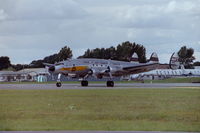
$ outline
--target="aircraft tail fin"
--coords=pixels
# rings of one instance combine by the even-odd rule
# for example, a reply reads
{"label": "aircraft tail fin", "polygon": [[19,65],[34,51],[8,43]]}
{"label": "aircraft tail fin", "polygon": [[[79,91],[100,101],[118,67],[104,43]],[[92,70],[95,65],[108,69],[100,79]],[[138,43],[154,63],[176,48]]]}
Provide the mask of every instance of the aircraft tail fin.
{"label": "aircraft tail fin", "polygon": [[177,53],[174,52],[171,57],[169,63],[169,67],[172,69],[178,69],[180,66],[179,58]]}
{"label": "aircraft tail fin", "polygon": [[133,62],[138,63],[139,62],[138,57],[139,56],[135,53],[134,52],[131,58],[130,57],[130,62]]}
{"label": "aircraft tail fin", "polygon": [[157,54],[155,52],[151,54],[149,61],[151,63],[159,63],[159,60]]}

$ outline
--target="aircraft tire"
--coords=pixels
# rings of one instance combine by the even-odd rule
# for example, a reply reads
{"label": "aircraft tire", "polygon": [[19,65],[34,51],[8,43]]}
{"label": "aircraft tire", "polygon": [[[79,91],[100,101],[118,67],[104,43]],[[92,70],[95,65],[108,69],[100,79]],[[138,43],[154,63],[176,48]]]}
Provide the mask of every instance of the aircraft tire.
{"label": "aircraft tire", "polygon": [[107,81],[107,87],[114,87],[114,81]]}
{"label": "aircraft tire", "polygon": [[87,80],[83,80],[82,82],[81,80],[81,86],[88,86],[88,81]]}
{"label": "aircraft tire", "polygon": [[62,86],[61,82],[57,82],[56,85],[57,87],[61,87]]}

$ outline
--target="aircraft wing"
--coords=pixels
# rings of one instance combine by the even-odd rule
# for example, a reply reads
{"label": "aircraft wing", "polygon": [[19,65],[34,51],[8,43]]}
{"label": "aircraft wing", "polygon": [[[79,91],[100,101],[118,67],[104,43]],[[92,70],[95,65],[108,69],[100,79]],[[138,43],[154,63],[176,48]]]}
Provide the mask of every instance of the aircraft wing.
{"label": "aircraft wing", "polygon": [[136,65],[131,66],[123,67],[123,70],[127,71],[128,73],[135,74],[139,73],[144,72],[150,71],[155,69],[158,68],[159,64],[159,60],[157,55],[156,53],[152,53],[151,57],[150,58],[147,63],[144,64],[140,63]]}
{"label": "aircraft wing", "polygon": [[127,71],[132,74],[141,73],[142,72],[146,72],[152,70],[153,70],[158,67],[159,63],[152,63],[148,64],[142,64],[133,66],[123,67],[123,70]]}

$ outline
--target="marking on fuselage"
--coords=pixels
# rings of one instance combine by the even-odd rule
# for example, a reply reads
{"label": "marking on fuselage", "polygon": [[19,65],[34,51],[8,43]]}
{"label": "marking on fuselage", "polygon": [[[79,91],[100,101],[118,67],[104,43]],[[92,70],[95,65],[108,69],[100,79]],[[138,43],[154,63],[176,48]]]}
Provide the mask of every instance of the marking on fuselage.
{"label": "marking on fuselage", "polygon": [[88,66],[76,66],[72,67],[66,67],[59,69],[62,71],[72,71],[70,72],[79,71],[83,71],[88,69]]}

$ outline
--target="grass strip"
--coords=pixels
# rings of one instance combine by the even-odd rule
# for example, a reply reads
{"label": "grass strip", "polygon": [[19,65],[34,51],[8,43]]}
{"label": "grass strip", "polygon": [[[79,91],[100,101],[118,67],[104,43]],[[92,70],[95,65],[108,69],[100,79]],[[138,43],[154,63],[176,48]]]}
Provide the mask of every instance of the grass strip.
{"label": "grass strip", "polygon": [[174,89],[121,89],[115,90],[111,89],[77,90],[0,90],[0,130],[7,131],[15,131],[19,130],[21,131],[58,130],[85,130],[128,131],[132,130],[143,131],[193,131],[197,132],[200,131],[200,89],[172,88]]}

